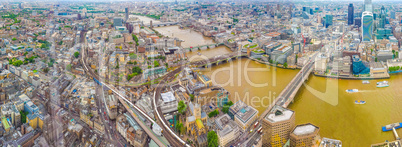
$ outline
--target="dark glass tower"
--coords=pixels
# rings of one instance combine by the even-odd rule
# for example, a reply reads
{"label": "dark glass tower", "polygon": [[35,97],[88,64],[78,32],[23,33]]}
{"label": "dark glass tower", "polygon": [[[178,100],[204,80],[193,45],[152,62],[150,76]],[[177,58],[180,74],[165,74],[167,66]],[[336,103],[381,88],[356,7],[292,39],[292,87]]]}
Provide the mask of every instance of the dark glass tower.
{"label": "dark glass tower", "polygon": [[353,4],[349,4],[348,11],[348,25],[353,25],[354,23],[353,24],[354,18],[354,9]]}

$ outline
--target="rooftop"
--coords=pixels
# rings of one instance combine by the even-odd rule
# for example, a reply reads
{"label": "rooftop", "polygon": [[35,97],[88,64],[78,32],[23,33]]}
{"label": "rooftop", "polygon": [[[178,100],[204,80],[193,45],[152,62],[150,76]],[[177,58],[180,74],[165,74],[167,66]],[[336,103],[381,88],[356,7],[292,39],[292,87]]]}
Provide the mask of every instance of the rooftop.
{"label": "rooftop", "polygon": [[244,123],[245,123],[251,119],[253,117],[257,115],[258,111],[252,107],[250,106],[249,106],[240,100],[238,101],[230,107],[231,111],[235,113],[236,114],[235,117],[240,120]]}
{"label": "rooftop", "polygon": [[294,113],[294,111],[287,109],[277,105],[275,105],[271,110],[265,117],[265,119],[273,123],[289,120],[292,116]]}
{"label": "rooftop", "polygon": [[161,96],[164,102],[166,103],[167,102],[171,102],[177,99],[175,98],[173,93],[169,91],[170,92],[162,93],[161,92]]}
{"label": "rooftop", "polygon": [[319,128],[311,124],[302,124],[304,125],[300,125],[296,126],[297,127],[293,130],[293,134],[297,135],[298,136],[306,135],[314,133],[316,129],[317,129]]}

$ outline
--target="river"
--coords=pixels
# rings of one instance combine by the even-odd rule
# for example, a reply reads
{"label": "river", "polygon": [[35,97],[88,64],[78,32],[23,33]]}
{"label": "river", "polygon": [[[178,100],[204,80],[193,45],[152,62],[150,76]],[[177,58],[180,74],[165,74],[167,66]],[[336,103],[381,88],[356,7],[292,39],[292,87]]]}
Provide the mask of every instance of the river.
{"label": "river", "polygon": [[[312,123],[320,128],[320,136],[341,140],[344,146],[370,146],[371,144],[383,142],[386,140],[394,141],[395,139],[392,132],[382,132],[381,127],[385,125],[398,122],[402,122],[402,74],[393,74],[389,80],[390,87],[382,88],[376,88],[375,83],[382,80],[371,80],[369,84],[364,84],[359,80],[338,80],[319,77],[311,75],[306,83],[307,86],[302,86],[295,98],[295,102],[289,105],[289,109],[296,111],[296,124]],[[297,74],[298,70],[283,69],[272,67],[246,59],[238,59],[228,63],[223,63],[200,72],[211,77],[215,84],[221,85],[231,93],[230,98],[234,102],[240,99],[246,103],[256,108],[260,115],[273,100],[286,86],[292,79]],[[186,29],[182,30],[175,26],[155,28],[155,29],[166,36],[172,36],[184,40],[182,46],[187,47],[213,43],[213,40],[207,37],[203,37],[200,33]],[[227,47],[222,46],[214,49],[203,50],[199,52],[207,57],[229,53],[231,52]],[[354,100],[365,100],[367,103],[363,105],[354,104]],[[359,89],[359,93],[348,93],[344,91],[347,89]],[[188,56],[194,58],[198,56],[195,52],[189,52]],[[402,136],[402,128],[396,131]]]}
{"label": "river", "polygon": [[[178,26],[166,26],[164,27],[163,27],[153,28],[165,36],[176,37],[184,41],[183,43],[182,41],[182,47],[185,48],[193,47],[201,45],[211,44],[215,44],[214,40],[208,37],[204,37],[201,33],[193,31],[194,30],[188,29],[181,29],[180,30]],[[219,47],[209,49],[201,50],[200,53],[204,56],[208,58],[218,55],[227,54],[227,53],[231,53],[231,50],[225,46],[217,46]],[[192,52],[188,52],[187,55],[193,62],[193,60],[197,60],[204,59],[196,53],[200,52],[196,49],[195,48]]]}

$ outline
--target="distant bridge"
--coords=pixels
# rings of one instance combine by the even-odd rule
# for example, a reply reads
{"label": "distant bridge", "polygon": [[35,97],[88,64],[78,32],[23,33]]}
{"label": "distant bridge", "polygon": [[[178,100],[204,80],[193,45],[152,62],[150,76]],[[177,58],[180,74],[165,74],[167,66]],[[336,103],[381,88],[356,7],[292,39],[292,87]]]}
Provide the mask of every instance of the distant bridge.
{"label": "distant bridge", "polygon": [[[181,23],[179,22],[161,22],[159,23],[153,23],[152,26],[155,27],[159,27],[166,26],[177,25]],[[150,27],[151,27],[150,24],[147,24],[143,26]]]}
{"label": "distant bridge", "polygon": [[215,44],[211,44],[201,45],[192,47],[182,48],[185,50],[194,50],[200,48],[200,49],[204,47],[211,48],[218,47],[216,46],[224,45],[224,43],[213,43]]}
{"label": "distant bridge", "polygon": [[221,63],[225,62],[229,62],[233,59],[237,59],[242,57],[246,57],[248,55],[240,52],[235,52],[231,53],[222,55],[215,56],[211,58],[205,59],[207,60],[194,61],[189,64],[198,67],[203,67],[207,68],[212,66],[213,65],[219,65]]}

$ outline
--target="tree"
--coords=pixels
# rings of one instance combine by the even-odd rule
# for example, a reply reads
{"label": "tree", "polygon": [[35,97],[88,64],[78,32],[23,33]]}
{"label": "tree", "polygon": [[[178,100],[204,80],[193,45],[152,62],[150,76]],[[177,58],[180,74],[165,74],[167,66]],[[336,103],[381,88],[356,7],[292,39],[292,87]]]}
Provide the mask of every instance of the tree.
{"label": "tree", "polygon": [[230,101],[224,105],[222,109],[222,112],[227,113],[228,113],[230,106],[234,105],[233,104],[233,103],[234,102]]}
{"label": "tree", "polygon": [[158,61],[156,59],[154,62],[154,67],[159,67],[160,65]]}
{"label": "tree", "polygon": [[74,55],[75,58],[78,58],[80,54],[79,52],[75,52]]}
{"label": "tree", "polygon": [[191,101],[194,101],[194,95],[193,94],[189,94]]}
{"label": "tree", "polygon": [[43,69],[43,72],[48,73],[50,69],[47,67]]}
{"label": "tree", "polygon": [[208,115],[210,118],[215,116],[219,114],[219,112],[216,108],[215,110],[209,113]]}
{"label": "tree", "polygon": [[178,134],[184,134],[185,132],[185,128],[183,124],[182,123],[178,123],[176,126],[176,130],[180,133]]}
{"label": "tree", "polygon": [[21,123],[26,123],[26,117],[28,114],[28,112],[26,112],[20,111],[21,121]]}
{"label": "tree", "polygon": [[138,41],[138,37],[134,34],[132,34],[133,39],[136,43],[136,47],[137,46],[139,45]]}
{"label": "tree", "polygon": [[218,137],[215,131],[209,131],[207,135],[208,147],[217,147],[219,146],[218,141]]}
{"label": "tree", "polygon": [[179,101],[177,108],[179,112],[179,113],[184,114],[186,112],[186,108],[187,106],[182,99],[181,101]]}
{"label": "tree", "polygon": [[12,38],[12,41],[16,41],[17,40],[14,36],[14,38]]}
{"label": "tree", "polygon": [[132,72],[138,74],[142,73],[142,69],[140,67],[136,66],[132,68]]}
{"label": "tree", "polygon": [[286,69],[288,65],[286,61],[283,66],[284,66]]}
{"label": "tree", "polygon": [[66,70],[71,71],[72,67],[72,66],[73,65],[69,64],[67,65],[66,66]]}

